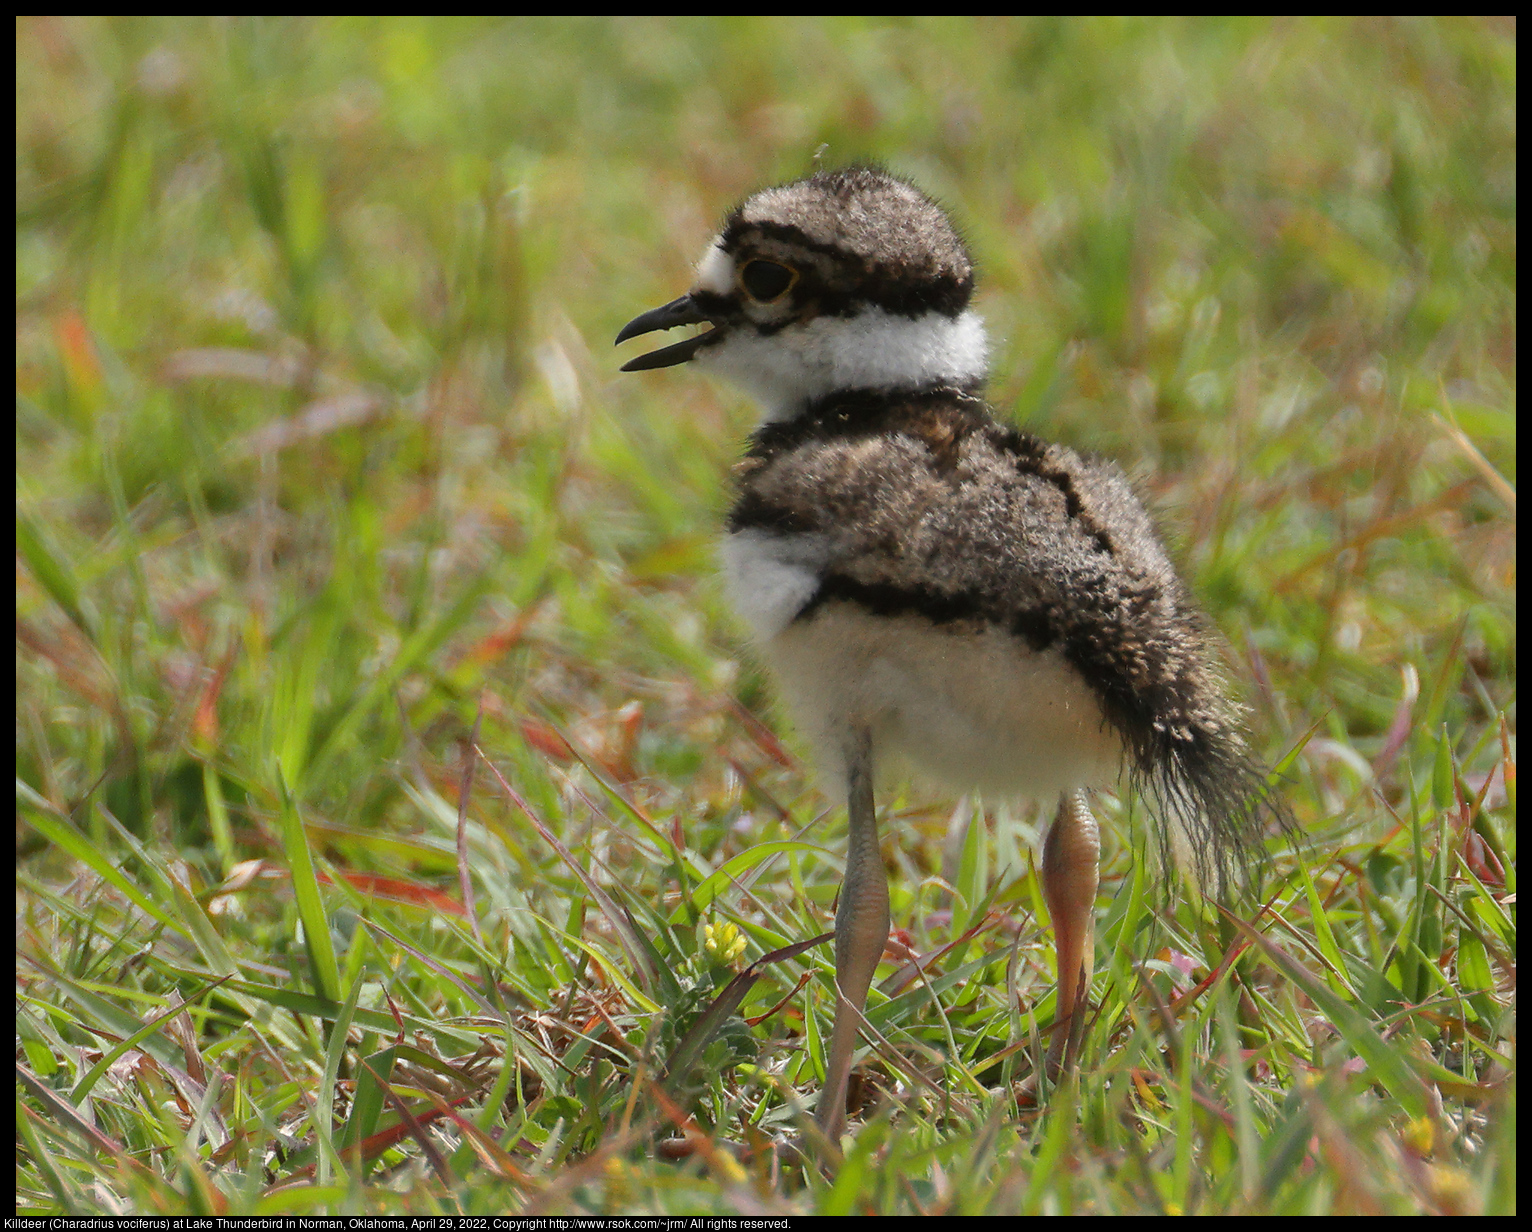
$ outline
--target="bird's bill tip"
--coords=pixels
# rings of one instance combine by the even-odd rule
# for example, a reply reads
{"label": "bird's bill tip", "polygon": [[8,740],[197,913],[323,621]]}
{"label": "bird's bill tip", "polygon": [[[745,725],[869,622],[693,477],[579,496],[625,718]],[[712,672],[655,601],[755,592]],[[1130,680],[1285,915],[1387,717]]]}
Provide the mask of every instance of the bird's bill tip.
{"label": "bird's bill tip", "polygon": [[680,297],[660,307],[646,311],[633,319],[622,328],[613,344],[618,345],[629,339],[648,333],[672,328],[683,325],[700,323],[709,320],[697,307],[690,294]]}
{"label": "bird's bill tip", "polygon": [[[617,335],[614,345],[644,334],[691,324],[711,323],[711,318],[700,310],[690,295],[684,295],[669,303],[641,314],[628,323]],[[720,331],[716,328],[635,358],[620,367],[622,372],[641,371],[667,367],[689,361],[703,344]]]}

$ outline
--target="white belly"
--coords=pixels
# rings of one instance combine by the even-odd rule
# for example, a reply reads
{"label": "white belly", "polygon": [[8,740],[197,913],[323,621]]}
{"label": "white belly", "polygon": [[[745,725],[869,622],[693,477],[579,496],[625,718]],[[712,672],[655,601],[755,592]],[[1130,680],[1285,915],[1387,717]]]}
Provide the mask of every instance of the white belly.
{"label": "white belly", "polygon": [[846,601],[829,602],[803,621],[794,619],[817,590],[819,571],[832,552],[829,535],[774,535],[749,529],[726,537],[721,554],[731,596],[780,681],[786,702],[815,749],[832,791],[844,784],[843,742],[853,728],[870,727],[881,771],[897,770],[899,762],[960,792],[976,788],[993,797],[1028,797],[1049,800],[1064,792],[1115,780],[1123,749],[1089,688],[1058,651],[1033,652],[1020,637],[965,621],[940,627],[917,615],[879,616]]}
{"label": "white belly", "polygon": [[825,773],[841,778],[843,735],[855,726],[870,726],[879,767],[887,771],[891,753],[919,772],[961,792],[976,788],[993,798],[1022,796],[1050,800],[1065,792],[1114,780],[1123,750],[1088,686],[1057,651],[1032,652],[1022,640],[998,629],[967,625],[937,626],[920,616],[879,617],[847,602],[833,602],[803,621],[789,624],[763,645],[796,718],[819,751]]}

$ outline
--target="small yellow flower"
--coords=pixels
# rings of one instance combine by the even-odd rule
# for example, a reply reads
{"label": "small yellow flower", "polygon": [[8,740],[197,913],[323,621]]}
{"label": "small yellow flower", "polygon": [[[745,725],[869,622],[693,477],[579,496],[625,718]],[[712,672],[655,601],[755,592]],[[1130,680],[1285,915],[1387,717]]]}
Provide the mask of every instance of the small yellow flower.
{"label": "small yellow flower", "polygon": [[631,1169],[619,1158],[613,1156],[606,1160],[603,1167],[607,1182],[605,1198],[605,1206],[608,1211],[622,1211],[627,1207],[631,1199]]}
{"label": "small yellow flower", "polygon": [[704,948],[715,960],[726,964],[731,963],[743,953],[747,945],[747,939],[733,923],[725,921],[717,925],[710,923],[704,925]]}
{"label": "small yellow flower", "polygon": [[1439,1206],[1441,1214],[1479,1215],[1483,1196],[1470,1175],[1455,1167],[1432,1166],[1428,1175],[1428,1182],[1431,1194]]}
{"label": "small yellow flower", "polygon": [[739,1185],[745,1183],[748,1179],[748,1175],[740,1164],[727,1149],[722,1149],[717,1152],[712,1164],[715,1173],[721,1173],[725,1184]]}
{"label": "small yellow flower", "polygon": [[1431,1118],[1422,1116],[1411,1120],[1404,1133],[1404,1138],[1406,1145],[1417,1154],[1423,1156],[1429,1155],[1434,1149],[1435,1128]]}

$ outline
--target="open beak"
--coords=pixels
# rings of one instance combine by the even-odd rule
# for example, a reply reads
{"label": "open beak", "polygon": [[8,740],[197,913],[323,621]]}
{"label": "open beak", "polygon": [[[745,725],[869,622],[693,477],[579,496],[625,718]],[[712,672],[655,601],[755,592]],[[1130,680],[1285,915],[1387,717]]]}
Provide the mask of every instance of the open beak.
{"label": "open beak", "polygon": [[[689,295],[684,295],[670,303],[642,314],[630,321],[618,334],[614,345],[643,334],[690,324],[713,322],[712,318],[700,310]],[[690,361],[701,346],[719,335],[721,327],[715,323],[715,328],[673,344],[637,357],[622,366],[621,371],[628,372],[662,368]]]}

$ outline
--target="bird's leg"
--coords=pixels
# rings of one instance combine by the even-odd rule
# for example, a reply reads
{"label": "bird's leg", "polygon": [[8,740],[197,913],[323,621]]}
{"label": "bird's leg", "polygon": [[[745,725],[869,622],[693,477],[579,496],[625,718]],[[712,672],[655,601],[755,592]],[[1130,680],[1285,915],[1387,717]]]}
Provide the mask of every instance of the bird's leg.
{"label": "bird's leg", "polygon": [[1073,1063],[1083,1029],[1093,960],[1094,938],[1093,908],[1099,881],[1099,831],[1082,791],[1064,795],[1043,847],[1043,890],[1054,928],[1058,973],[1057,1022],[1047,1058],[1049,1076],[1057,1076],[1066,1061]]}
{"label": "bird's leg", "polygon": [[837,1142],[845,1124],[848,1084],[860,1017],[873,976],[887,942],[890,919],[887,880],[880,853],[873,792],[873,771],[870,733],[864,729],[852,733],[847,756],[849,838],[846,871],[837,913],[835,936],[836,1006],[825,1077],[816,1114],[819,1125],[831,1143]]}

